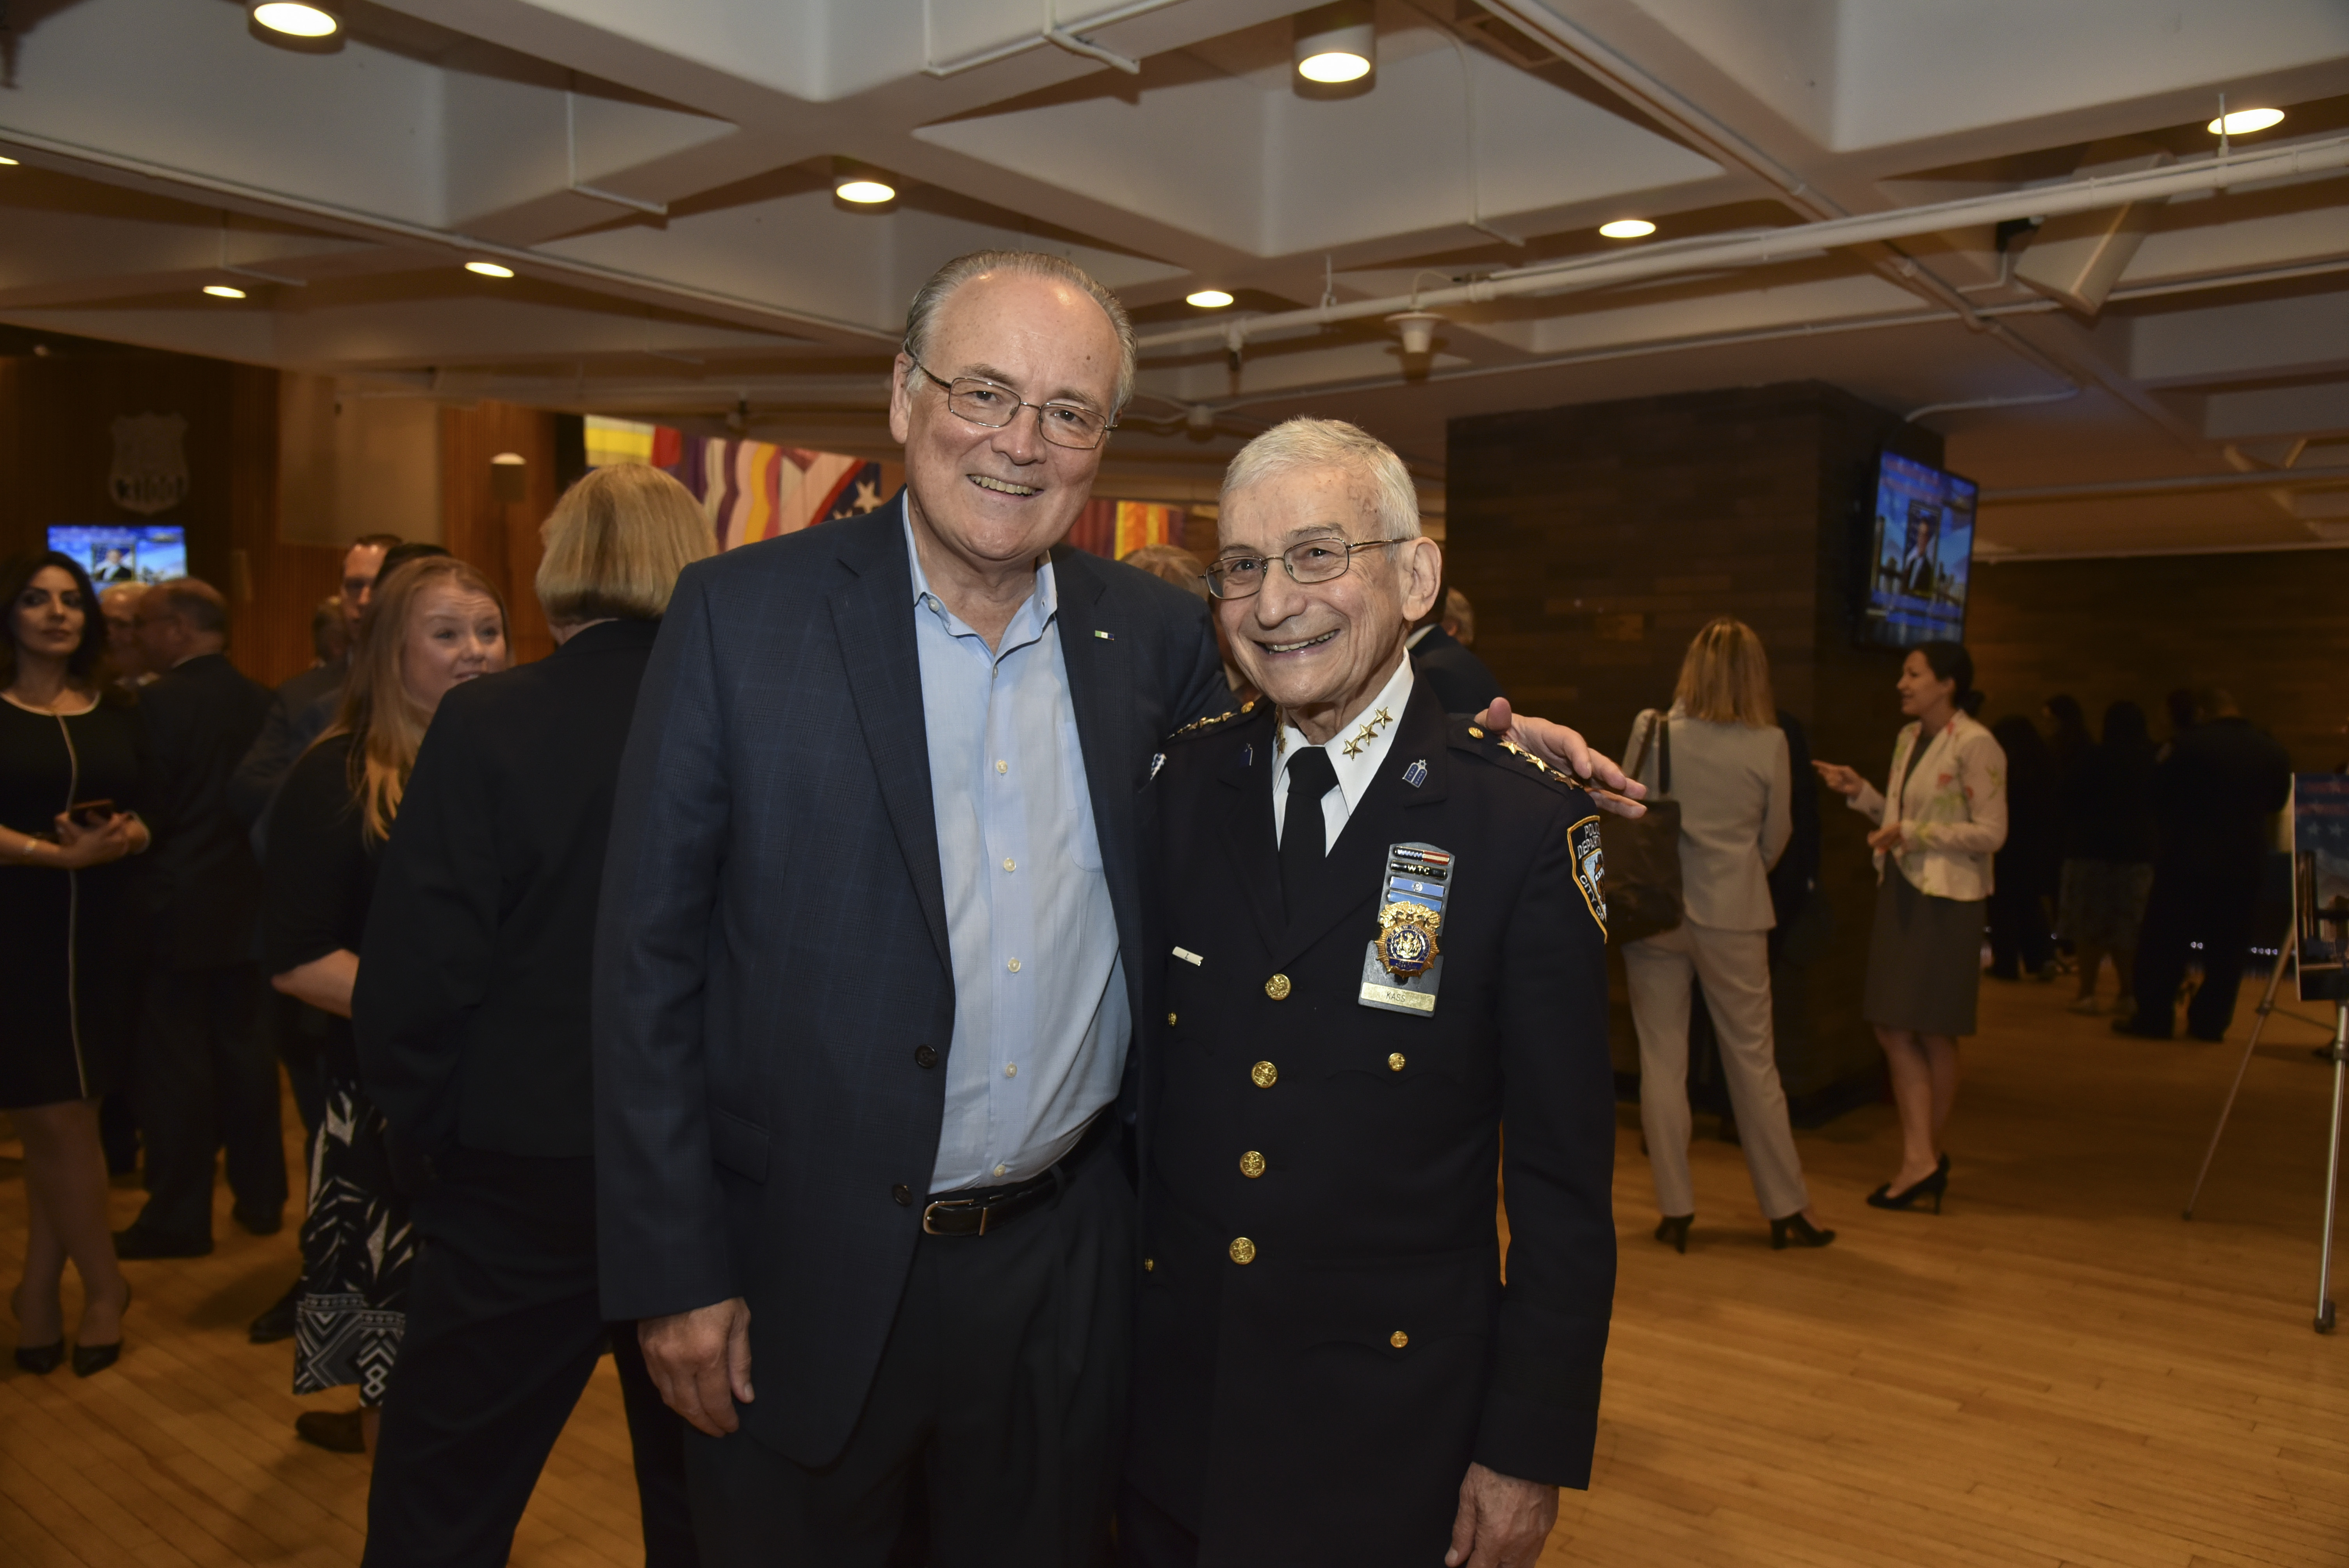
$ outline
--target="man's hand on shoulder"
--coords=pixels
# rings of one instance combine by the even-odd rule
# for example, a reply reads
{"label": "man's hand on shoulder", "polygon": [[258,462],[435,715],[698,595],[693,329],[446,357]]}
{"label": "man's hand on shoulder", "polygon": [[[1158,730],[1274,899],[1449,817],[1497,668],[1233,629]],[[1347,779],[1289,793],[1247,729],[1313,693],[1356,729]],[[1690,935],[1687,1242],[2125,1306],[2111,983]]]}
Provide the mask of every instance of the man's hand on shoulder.
{"label": "man's hand on shoulder", "polygon": [[1445,1568],[1536,1568],[1559,1511],[1557,1487],[1506,1476],[1473,1461],[1462,1483],[1451,1546],[1444,1558]]}
{"label": "man's hand on shoulder", "polygon": [[745,1300],[738,1297],[688,1312],[643,1320],[638,1326],[639,1338],[652,1378],[665,1402],[693,1427],[709,1436],[723,1437],[740,1427],[735,1404],[753,1401],[748,1333],[750,1315]]}
{"label": "man's hand on shoulder", "polygon": [[1479,726],[1499,733],[1576,779],[1590,779],[1592,802],[1601,810],[1629,819],[1643,816],[1647,808],[1638,803],[1647,793],[1645,787],[1626,776],[1618,763],[1589,748],[1579,732],[1541,718],[1514,714],[1506,698],[1498,698],[1475,718]]}

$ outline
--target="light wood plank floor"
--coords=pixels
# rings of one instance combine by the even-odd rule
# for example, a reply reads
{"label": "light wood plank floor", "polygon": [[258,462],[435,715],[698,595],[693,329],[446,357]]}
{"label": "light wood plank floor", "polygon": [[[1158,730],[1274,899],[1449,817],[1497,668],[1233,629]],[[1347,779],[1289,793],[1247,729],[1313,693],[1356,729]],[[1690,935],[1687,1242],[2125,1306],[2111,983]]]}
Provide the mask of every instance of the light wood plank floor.
{"label": "light wood plank floor", "polygon": [[[1826,1252],[1773,1253],[1735,1150],[1701,1136],[1695,1157],[1700,1218],[1685,1258],[1651,1242],[1652,1201],[1635,1130],[1619,1135],[1622,1266],[1595,1486],[1568,1498],[1544,1567],[1588,1563],[1748,1568],[2223,1568],[2349,1565],[2349,1338],[2311,1332],[2330,1075],[2309,1054],[2315,1030],[2284,1022],[2260,1050],[2197,1221],[2178,1214],[2239,1047],[2127,1042],[2063,1009],[2069,985],[1984,986],[1984,1034],[1966,1048],[1967,1079],[1951,1132],[1953,1196],[1943,1216],[1878,1213],[1859,1201],[1894,1163],[1890,1110],[1873,1107],[1800,1139],[1817,1205],[1843,1234]],[[295,1269],[292,1233],[263,1241],[233,1230],[222,1202],[220,1252],[201,1263],[127,1264],[138,1290],[124,1361],[91,1381],[0,1371],[0,1563],[35,1568],[353,1563],[362,1541],[366,1462],[300,1445],[290,1426],[300,1408],[347,1407],[351,1396],[291,1397],[289,1346],[249,1346],[242,1325],[285,1287]],[[606,1362],[562,1440],[516,1543],[517,1564],[595,1568],[641,1562],[617,1390]],[[0,1160],[0,1274],[13,1277],[23,1243],[23,1191],[14,1163]],[[118,1224],[136,1212],[137,1193],[117,1192]]]}

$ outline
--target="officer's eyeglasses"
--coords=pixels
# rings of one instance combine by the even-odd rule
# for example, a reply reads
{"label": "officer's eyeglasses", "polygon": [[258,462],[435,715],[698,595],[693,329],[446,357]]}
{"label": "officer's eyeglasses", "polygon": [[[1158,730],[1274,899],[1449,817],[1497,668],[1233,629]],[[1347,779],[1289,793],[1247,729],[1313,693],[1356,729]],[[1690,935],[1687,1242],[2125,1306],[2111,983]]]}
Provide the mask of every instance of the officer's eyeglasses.
{"label": "officer's eyeglasses", "polygon": [[1348,573],[1354,552],[1390,547],[1402,542],[1391,539],[1351,543],[1340,537],[1309,539],[1273,557],[1237,554],[1217,559],[1204,574],[1211,593],[1217,599],[1235,600],[1254,596],[1261,591],[1272,562],[1277,560],[1298,584],[1313,584],[1333,580]]}
{"label": "officer's eyeglasses", "polygon": [[1083,406],[1063,401],[1031,403],[1020,399],[1012,389],[984,378],[966,377],[947,380],[930,372],[908,353],[915,369],[946,391],[949,409],[960,418],[986,428],[1002,428],[1013,423],[1021,408],[1037,408],[1040,433],[1049,443],[1083,451],[1096,449],[1115,425],[1108,417]]}

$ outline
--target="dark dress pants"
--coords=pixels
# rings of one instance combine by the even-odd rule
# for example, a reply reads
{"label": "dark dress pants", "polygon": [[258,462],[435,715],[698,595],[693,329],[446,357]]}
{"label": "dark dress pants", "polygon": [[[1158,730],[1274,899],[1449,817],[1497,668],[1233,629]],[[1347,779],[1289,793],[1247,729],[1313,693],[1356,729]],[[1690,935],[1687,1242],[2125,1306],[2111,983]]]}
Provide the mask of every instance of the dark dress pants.
{"label": "dark dress pants", "polygon": [[[409,1288],[406,1331],[386,1399],[369,1497],[365,1563],[377,1568],[503,1564],[536,1481],[606,1342],[598,1300],[593,1160],[536,1158],[455,1150],[439,1162],[440,1179],[413,1210],[424,1240]],[[663,1405],[646,1368],[633,1323],[608,1326],[632,1442],[648,1568],[689,1568],[698,1561],[688,1514],[680,1440],[685,1424]]]}
{"label": "dark dress pants", "polygon": [[2025,974],[2036,975],[2054,959],[2054,945],[2038,893],[2025,884],[2010,889],[2001,882],[1987,900],[1988,938],[1992,955],[1992,973],[2001,979],[2015,979]]}
{"label": "dark dress pants", "polygon": [[288,1194],[276,1066],[261,1037],[257,1018],[264,989],[257,964],[246,963],[182,970],[159,969],[147,976],[131,1087],[132,1103],[146,1148],[146,1185],[150,1197],[137,1222],[147,1229],[192,1240],[212,1239],[214,1152],[224,1148],[226,1177],[239,1211],[256,1219],[281,1219]]}
{"label": "dark dress pants", "polygon": [[1199,1546],[1196,1535],[1175,1517],[1128,1482],[1122,1488],[1117,1512],[1118,1568],[1196,1568]]}
{"label": "dark dress pants", "polygon": [[1133,1187],[1106,1146],[1076,1161],[1059,1199],[982,1236],[922,1236],[864,1408],[843,1454],[820,1470],[802,1467],[740,1431],[718,1439],[687,1429],[687,1462],[697,1532],[706,1561],[730,1568],[1096,1568],[1110,1559],[1110,1519],[1121,1462],[1137,1260]]}
{"label": "dark dress pants", "polygon": [[2223,1036],[2232,1018],[2258,898],[2261,866],[2255,859],[2241,865],[2208,869],[2163,864],[2157,871],[2137,948],[2135,981],[2137,1022],[2167,1035],[2173,1026],[2176,998],[2189,963],[2199,961],[2203,977],[2187,1010],[2187,1028],[2195,1036],[2214,1040]]}

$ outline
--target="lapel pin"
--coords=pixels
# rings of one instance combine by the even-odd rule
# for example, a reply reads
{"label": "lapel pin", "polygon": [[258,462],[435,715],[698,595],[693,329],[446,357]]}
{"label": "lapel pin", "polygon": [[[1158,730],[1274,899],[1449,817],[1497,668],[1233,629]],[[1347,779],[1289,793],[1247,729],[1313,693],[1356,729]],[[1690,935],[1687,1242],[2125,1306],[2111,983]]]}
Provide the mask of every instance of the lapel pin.
{"label": "lapel pin", "polygon": [[1428,770],[1425,759],[1416,759],[1411,763],[1402,775],[1404,781],[1415,789],[1423,786],[1427,777]]}
{"label": "lapel pin", "polygon": [[1105,641],[1115,641],[1114,636],[1110,631],[1096,629],[1092,634],[1095,638]]}
{"label": "lapel pin", "polygon": [[1253,760],[1253,744],[1245,744],[1243,749],[1243,766],[1252,766]]}
{"label": "lapel pin", "polygon": [[1160,752],[1154,755],[1151,764],[1149,778],[1154,779],[1165,762],[1165,753]]}

